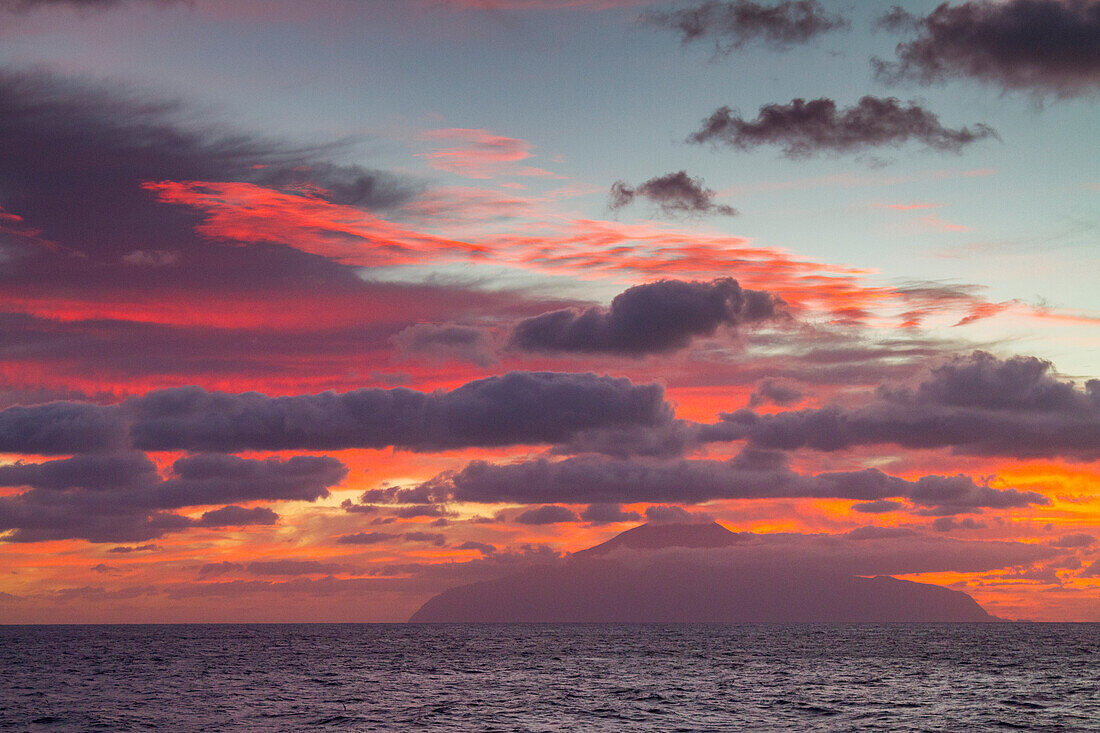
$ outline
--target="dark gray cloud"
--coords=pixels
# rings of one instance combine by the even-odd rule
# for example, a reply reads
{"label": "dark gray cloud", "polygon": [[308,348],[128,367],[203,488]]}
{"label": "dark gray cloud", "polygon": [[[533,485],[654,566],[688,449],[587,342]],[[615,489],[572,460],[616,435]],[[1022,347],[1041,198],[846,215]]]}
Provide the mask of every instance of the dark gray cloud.
{"label": "dark gray cloud", "polygon": [[749,406],[757,406],[763,404],[774,404],[782,406],[787,406],[799,401],[805,396],[804,392],[790,384],[774,379],[766,379],[760,383],[750,396]]}
{"label": "dark gray cloud", "polygon": [[[288,248],[234,247],[204,239],[194,232],[200,216],[185,208],[163,205],[143,185],[150,181],[210,181],[255,183],[367,208],[383,208],[408,200],[415,192],[405,181],[381,172],[335,164],[327,159],[346,149],[343,145],[296,146],[215,127],[196,128],[184,104],[44,74],[4,71],[0,73],[0,135],[8,143],[0,148],[0,202],[7,211],[17,213],[42,241],[56,243],[53,249],[29,244],[3,273],[3,286],[115,291],[133,289],[133,266],[122,259],[138,251],[158,262],[169,256],[172,267],[144,267],[142,289],[190,285],[206,291],[242,286],[292,288],[322,281],[340,289],[355,288],[355,271]],[[90,264],[98,265],[95,278],[89,277]]]}
{"label": "dark gray cloud", "polygon": [[257,561],[250,562],[245,566],[248,572],[255,575],[280,576],[294,576],[318,574],[332,574],[346,572],[344,566],[334,563],[327,563],[315,560],[278,559],[279,560]]}
{"label": "dark gray cloud", "polygon": [[354,447],[393,447],[426,451],[465,447],[562,442],[584,429],[633,425],[656,425],[670,420],[671,412],[658,385],[633,385],[629,380],[586,374],[510,372],[504,375],[474,381],[449,392],[424,393],[408,389],[363,389],[340,394],[332,393],[272,398],[258,393],[234,394],[207,391],[194,387],[158,391],[128,401],[123,407],[133,420],[131,431],[135,445],[148,450],[174,449],[236,451],[251,449],[338,449]]}
{"label": "dark gray cloud", "polygon": [[487,368],[498,361],[494,344],[490,332],[482,328],[452,324],[417,323],[392,336],[391,341],[404,358],[427,358],[439,361],[463,361]]}
{"label": "dark gray cloud", "polygon": [[847,532],[844,536],[851,540],[857,541],[885,539],[903,537],[911,537],[917,534],[914,530],[902,527],[890,527],[862,526]]}
{"label": "dark gray cloud", "polygon": [[853,505],[852,510],[863,513],[882,513],[896,511],[904,508],[904,505],[900,502],[889,500],[877,500]]}
{"label": "dark gray cloud", "polygon": [[611,187],[608,206],[611,210],[618,210],[631,204],[639,197],[646,199],[657,207],[663,215],[672,217],[717,214],[729,216],[737,215],[737,210],[727,205],[716,204],[714,201],[715,191],[706,187],[701,178],[691,178],[684,170],[650,179],[635,187],[623,181],[617,181]]}
{"label": "dark gray cloud", "polygon": [[729,53],[751,41],[758,40],[780,49],[807,42],[824,33],[848,27],[849,23],[842,15],[827,12],[817,0],[782,0],[769,6],[748,0],[736,0],[721,2],[712,0],[696,6],[671,10],[651,10],[642,15],[643,22],[679,31],[684,43],[713,39],[716,49],[721,53]]}
{"label": "dark gray cloud", "polygon": [[631,287],[614,298],[608,308],[595,306],[580,311],[569,309],[553,311],[520,322],[513,332],[512,345],[523,350],[561,352],[615,353],[636,356],[668,352],[687,346],[694,337],[712,335],[722,324],[730,327],[777,317],[781,301],[766,292],[742,289],[735,279],[724,278],[708,282],[665,280]]}
{"label": "dark gray cloud", "polygon": [[522,524],[539,525],[579,521],[579,517],[571,510],[565,507],[554,505],[544,505],[539,507],[527,510],[515,517],[514,521]]}
{"label": "dark gray cloud", "polygon": [[790,450],[805,447],[831,452],[859,445],[896,444],[910,449],[949,447],[959,453],[1038,457],[1060,456],[1088,461],[1100,456],[1100,380],[1088,380],[1083,390],[1056,376],[1050,363],[1030,356],[1001,359],[981,351],[957,357],[932,370],[916,389],[880,388],[872,403],[855,409],[834,406],[761,415],[745,410],[722,416],[729,429],[726,439],[743,437],[762,447]]}
{"label": "dark gray cloud", "polygon": [[[141,383],[201,383],[223,375],[303,378],[325,368],[344,378],[352,364],[378,359],[392,347],[388,338],[419,321],[467,317],[526,315],[548,309],[547,302],[529,303],[517,292],[487,292],[460,285],[370,282],[359,269],[273,241],[239,246],[196,232],[205,215],[192,207],[165,204],[145,186],[148,182],[199,181],[251,184],[276,188],[285,193],[378,211],[405,203],[419,191],[419,184],[385,172],[332,162],[350,152],[349,144],[296,145],[200,122],[203,111],[153,95],[39,73],[0,70],[0,208],[19,217],[22,234],[5,232],[0,284],[4,299],[47,304],[39,316],[0,312],[0,347],[18,378],[11,387],[33,386],[30,374],[51,376],[56,384],[78,384],[93,372],[105,383],[137,377]],[[266,324],[232,329],[210,313],[212,302],[234,310],[234,303],[254,303],[259,313],[332,312],[314,328],[288,329]],[[194,306],[195,326],[160,323],[158,318],[128,320],[126,303],[139,311],[161,312],[166,302],[181,313]],[[65,319],[53,319],[48,305],[64,302]],[[140,376],[172,374],[176,379],[141,380]],[[99,315],[115,303],[119,317]],[[90,310],[87,320],[78,318],[83,306]]]}
{"label": "dark gray cloud", "polygon": [[34,464],[18,463],[0,467],[0,486],[27,488],[23,493],[0,498],[0,531],[14,530],[6,539],[21,542],[76,538],[97,542],[142,542],[191,527],[214,527],[274,524],[279,517],[269,508],[228,506],[206,512],[197,520],[170,511],[190,507],[254,501],[314,500],[328,495],[328,488],[342,481],[348,471],[340,461],[329,457],[296,456],[286,460],[274,459],[254,460],[225,455],[198,455],[181,458],[172,465],[168,478],[160,478],[153,463],[141,453],[122,454],[94,454]]}
{"label": "dark gray cloud", "polygon": [[393,539],[398,536],[390,533],[376,532],[362,532],[340,536],[335,539],[338,544],[360,544],[365,545],[376,544],[388,541]]}
{"label": "dark gray cloud", "polygon": [[490,544],[473,541],[466,541],[455,547],[458,550],[474,550],[479,552],[484,556],[492,555],[497,552],[497,548]]}
{"label": "dark gray cloud", "polygon": [[187,0],[0,0],[0,10],[12,12],[25,12],[39,7],[62,6],[67,6],[83,10],[100,10],[133,3],[156,5],[165,5],[185,3]]}
{"label": "dark gray cloud", "polygon": [[940,516],[932,522],[932,527],[935,531],[942,532],[952,531],[961,529],[966,530],[972,530],[986,528],[985,524],[971,517],[959,519],[951,516]]}
{"label": "dark gray cloud", "polygon": [[423,542],[442,547],[446,541],[445,534],[420,531],[413,531],[404,533],[363,532],[340,536],[335,539],[338,544],[345,544],[368,545],[392,541]]}
{"label": "dark gray cloud", "polygon": [[198,571],[199,578],[223,575],[243,571],[244,567],[242,564],[225,561],[203,564]]}
{"label": "dark gray cloud", "polygon": [[416,542],[423,542],[438,546],[444,546],[446,539],[445,534],[420,531],[405,532],[402,536],[405,541]]}
{"label": "dark gray cloud", "polygon": [[929,572],[983,572],[1011,566],[1026,565],[1055,556],[1058,550],[1036,544],[1005,541],[968,541],[921,533],[906,528],[862,527],[844,534],[736,533],[736,540],[726,547],[701,549],[695,548],[672,548],[654,551],[622,550],[606,557],[648,566],[661,563],[689,560],[705,565],[753,567],[783,574],[796,571],[819,575],[841,572],[862,575],[898,575]]}
{"label": "dark gray cloud", "polygon": [[37,454],[46,455],[79,453],[119,447],[124,444],[125,429],[114,408],[78,402],[53,402],[35,406],[14,406],[0,411],[0,452],[20,454]]}
{"label": "dark gray cloud", "polygon": [[215,510],[204,512],[194,526],[213,528],[250,526],[259,525],[271,525],[277,523],[278,515],[270,509],[265,507],[247,508],[236,506],[228,506]]}
{"label": "dark gray cloud", "polygon": [[678,506],[657,505],[646,507],[645,514],[647,522],[655,524],[671,524],[696,523],[710,521],[714,518],[704,512],[690,512]]}
{"label": "dark gray cloud", "polygon": [[954,5],[943,3],[925,17],[914,16],[895,6],[879,23],[893,31],[916,31],[916,39],[897,45],[895,62],[873,61],[879,76],[889,81],[912,79],[924,83],[938,82],[953,78],[966,77],[997,85],[1007,90],[1016,89],[1067,97],[1100,92],[1100,0],[975,0]]}
{"label": "dark gray cloud", "polygon": [[653,427],[645,426],[632,426],[624,428],[593,429],[580,432],[568,441],[556,445],[550,450],[557,455],[573,455],[583,453],[593,453],[624,458],[631,456],[671,457],[679,456],[703,442],[715,442],[723,439],[722,435],[727,432],[734,436],[729,439],[737,439],[744,434],[740,429],[723,424],[711,425],[701,425],[682,420],[675,420]]}
{"label": "dark gray cloud", "polygon": [[402,518],[435,517],[443,519],[449,516],[454,516],[454,513],[447,511],[445,507],[433,504],[418,504],[391,509],[390,513],[393,517]]}
{"label": "dark gray cloud", "polygon": [[117,554],[128,554],[136,552],[141,552],[154,551],[159,549],[159,546],[155,544],[144,544],[146,545],[134,546],[122,546],[111,548],[106,552]]}
{"label": "dark gray cloud", "polygon": [[147,505],[169,508],[224,502],[263,500],[288,501],[311,501],[328,495],[328,488],[337,484],[347,476],[347,469],[338,459],[325,456],[294,456],[288,459],[248,459],[222,454],[204,454],[179,459],[172,466],[172,476],[147,493]]}
{"label": "dark gray cloud", "polygon": [[619,522],[636,521],[641,519],[641,515],[633,511],[624,511],[622,505],[614,503],[595,503],[587,506],[580,516],[582,520],[595,524],[605,524]]}
{"label": "dark gray cloud", "polygon": [[761,107],[756,120],[741,119],[730,107],[719,108],[688,138],[689,142],[728,146],[740,150],[749,150],[766,145],[779,146],[786,157],[797,159],[810,157],[822,152],[837,153],[859,152],[883,146],[898,146],[909,141],[919,142],[934,150],[958,153],[968,144],[997,135],[993,129],[983,124],[955,129],[944,127],[936,115],[912,101],[904,105],[895,98],[880,98],[867,95],[861,98],[855,106],[838,110],[836,102],[827,98],[810,100],[794,99],[788,104],[771,104]]}
{"label": "dark gray cloud", "polygon": [[842,498],[867,502],[901,498],[913,504],[919,514],[944,515],[978,512],[985,508],[1006,508],[1050,503],[1046,498],[1034,492],[1006,489],[1000,490],[977,484],[966,476],[926,476],[912,482],[871,469],[803,475],[791,470],[785,453],[748,448],[731,460],[684,460],[662,461],[610,459],[586,455],[554,462],[544,459],[508,464],[474,461],[458,472],[443,474],[414,489],[431,493],[436,501],[533,504],[542,502],[612,504],[646,502],[694,504],[723,499],[784,498]]}
{"label": "dark gray cloud", "polygon": [[1090,547],[1098,541],[1095,536],[1085,533],[1075,533],[1060,537],[1050,543],[1052,546],[1062,548],[1069,548]]}
{"label": "dark gray cloud", "polygon": [[84,489],[102,494],[121,491],[144,490],[161,482],[154,463],[143,453],[130,452],[121,454],[104,454],[78,455],[71,458],[34,463],[18,462],[0,466],[0,486],[15,487],[26,487],[60,492],[76,489]]}

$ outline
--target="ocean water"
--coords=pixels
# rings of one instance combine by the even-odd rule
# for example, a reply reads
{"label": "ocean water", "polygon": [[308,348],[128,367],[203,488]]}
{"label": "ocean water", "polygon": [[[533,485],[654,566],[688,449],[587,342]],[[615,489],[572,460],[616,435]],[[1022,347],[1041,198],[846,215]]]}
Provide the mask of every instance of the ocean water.
{"label": "ocean water", "polygon": [[24,731],[288,731],[311,730],[388,731],[960,731],[973,730],[1100,731],[1100,624],[999,624],[771,625],[310,625],[48,626],[0,627],[0,729]]}

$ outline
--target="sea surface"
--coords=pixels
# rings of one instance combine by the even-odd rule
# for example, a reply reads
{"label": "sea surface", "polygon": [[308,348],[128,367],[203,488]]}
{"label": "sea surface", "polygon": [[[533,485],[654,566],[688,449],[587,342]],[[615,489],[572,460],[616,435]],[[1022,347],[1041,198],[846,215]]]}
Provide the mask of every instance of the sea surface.
{"label": "sea surface", "polygon": [[654,731],[977,731],[981,730],[1100,731],[1100,624],[993,624],[773,625],[352,625],[0,626],[0,729],[23,731]]}

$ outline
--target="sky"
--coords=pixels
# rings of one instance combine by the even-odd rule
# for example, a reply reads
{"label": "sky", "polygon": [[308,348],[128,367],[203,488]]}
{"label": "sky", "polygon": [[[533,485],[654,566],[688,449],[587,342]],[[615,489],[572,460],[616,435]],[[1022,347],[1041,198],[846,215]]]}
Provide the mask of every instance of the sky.
{"label": "sky", "polygon": [[308,621],[401,621],[441,590],[560,559],[644,522],[715,521],[752,539],[773,568],[838,568],[941,584],[967,593],[1004,619],[1100,621],[1100,146],[1100,0],[857,3],[828,0],[312,0],[0,0],[0,623]]}

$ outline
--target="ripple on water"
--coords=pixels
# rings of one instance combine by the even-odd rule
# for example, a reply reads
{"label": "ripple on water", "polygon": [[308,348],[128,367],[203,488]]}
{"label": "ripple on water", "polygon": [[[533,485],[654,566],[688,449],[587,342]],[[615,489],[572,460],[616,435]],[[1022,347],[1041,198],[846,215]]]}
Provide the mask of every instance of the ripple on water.
{"label": "ripple on water", "polygon": [[989,730],[1100,731],[1100,625],[997,624],[951,625],[887,625],[728,626],[716,625],[472,625],[468,626],[322,625],[0,627],[0,730],[295,731],[305,729],[372,731],[554,730],[617,731]]}

